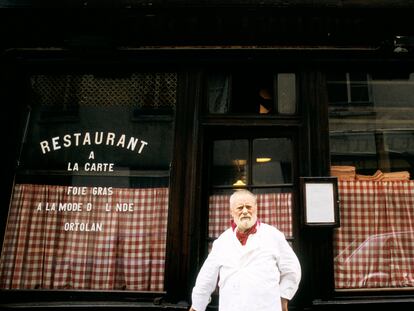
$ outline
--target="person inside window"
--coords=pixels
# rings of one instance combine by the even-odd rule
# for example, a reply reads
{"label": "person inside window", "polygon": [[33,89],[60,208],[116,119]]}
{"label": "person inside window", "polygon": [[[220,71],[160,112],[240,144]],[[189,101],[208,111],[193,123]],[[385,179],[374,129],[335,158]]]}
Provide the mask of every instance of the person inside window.
{"label": "person inside window", "polygon": [[264,87],[259,90],[259,113],[262,114],[268,114],[272,112],[273,100],[271,93],[269,89],[269,88]]}
{"label": "person inside window", "polygon": [[214,241],[212,249],[199,272],[192,293],[192,305],[189,311],[204,311],[209,303],[211,295],[216,288],[218,281],[219,293],[219,311],[257,310],[264,311],[288,311],[288,301],[292,299],[298,288],[301,277],[301,269],[299,260],[281,232],[273,226],[260,222],[257,218],[257,200],[255,195],[249,191],[243,189],[235,191],[230,198],[230,213],[232,217],[231,227],[221,234],[218,239]]}

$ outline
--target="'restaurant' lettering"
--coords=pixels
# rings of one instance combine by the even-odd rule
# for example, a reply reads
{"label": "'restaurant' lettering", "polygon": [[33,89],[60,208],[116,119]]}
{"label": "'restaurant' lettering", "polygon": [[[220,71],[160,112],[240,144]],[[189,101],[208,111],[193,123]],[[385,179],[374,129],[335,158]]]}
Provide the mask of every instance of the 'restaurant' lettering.
{"label": "'restaurant' lettering", "polygon": [[66,134],[62,136],[55,136],[48,140],[44,140],[40,142],[40,148],[42,153],[44,154],[64,148],[68,148],[74,146],[82,146],[99,145],[114,146],[137,152],[139,155],[148,144],[148,142],[139,139],[135,137],[128,137],[124,134],[118,135],[112,132],[93,132],[95,133],[86,132],[84,133],[78,133]]}

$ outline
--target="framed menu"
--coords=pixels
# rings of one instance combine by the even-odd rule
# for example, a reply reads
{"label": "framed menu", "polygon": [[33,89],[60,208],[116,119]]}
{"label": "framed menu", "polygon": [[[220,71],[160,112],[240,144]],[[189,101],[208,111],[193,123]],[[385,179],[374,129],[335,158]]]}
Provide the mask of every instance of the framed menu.
{"label": "framed menu", "polygon": [[337,185],[337,177],[301,177],[301,182],[303,213],[303,224],[306,226],[331,227],[340,227],[339,214],[339,205]]}

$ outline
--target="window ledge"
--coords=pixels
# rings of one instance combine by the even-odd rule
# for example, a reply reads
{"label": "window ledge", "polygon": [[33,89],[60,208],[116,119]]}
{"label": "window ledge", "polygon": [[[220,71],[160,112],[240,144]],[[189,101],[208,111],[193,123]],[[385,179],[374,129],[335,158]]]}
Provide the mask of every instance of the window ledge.
{"label": "window ledge", "polygon": [[0,310],[23,309],[50,309],[55,310],[56,308],[63,309],[74,309],[72,310],[81,309],[89,309],[93,310],[98,309],[114,310],[125,309],[138,309],[149,310],[147,309],[156,310],[188,310],[189,306],[187,303],[180,303],[176,304],[143,302],[127,302],[105,301],[84,301],[80,302],[68,301],[61,301],[57,302],[35,302],[13,303],[5,303],[0,304]]}
{"label": "window ledge", "polygon": [[385,305],[408,304],[412,305],[414,302],[414,296],[404,297],[388,297],[386,298],[382,297],[378,297],[372,296],[374,297],[367,297],[355,298],[355,297],[347,299],[347,298],[340,299],[324,300],[319,299],[313,300],[312,305],[314,306],[327,307],[338,306],[367,305],[379,305],[383,306]]}

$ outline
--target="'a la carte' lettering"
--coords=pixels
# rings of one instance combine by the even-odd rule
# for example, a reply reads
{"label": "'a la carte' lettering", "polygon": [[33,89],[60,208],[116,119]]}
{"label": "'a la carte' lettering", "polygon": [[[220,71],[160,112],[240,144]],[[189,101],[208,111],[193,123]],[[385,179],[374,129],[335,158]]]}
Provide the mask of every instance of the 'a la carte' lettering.
{"label": "'a la carte' lettering", "polygon": [[[114,163],[109,163],[91,162],[93,163],[88,162],[83,165],[83,171],[90,172],[113,172],[114,170]],[[75,163],[68,162],[67,171],[79,171],[79,165],[76,161]]]}
{"label": "'a la carte' lettering", "polygon": [[118,135],[112,132],[101,132],[92,133],[88,132],[82,133],[74,133],[53,137],[49,140],[44,140],[40,142],[40,147],[42,154],[44,154],[64,148],[83,146],[100,145],[113,146],[130,150],[135,151],[139,154],[141,154],[143,150],[149,143],[134,137],[128,137],[124,134]]}

